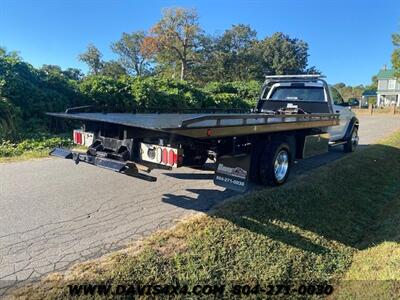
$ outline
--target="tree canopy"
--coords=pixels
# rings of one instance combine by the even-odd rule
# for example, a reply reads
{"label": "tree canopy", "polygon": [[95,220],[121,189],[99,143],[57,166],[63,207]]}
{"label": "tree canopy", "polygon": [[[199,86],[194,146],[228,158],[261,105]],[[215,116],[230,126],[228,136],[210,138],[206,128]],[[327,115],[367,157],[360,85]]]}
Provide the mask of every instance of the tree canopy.
{"label": "tree canopy", "polygon": [[392,41],[395,48],[392,54],[392,56],[391,58],[393,67],[395,70],[395,76],[399,78],[400,78],[400,33],[394,33],[392,36]]}
{"label": "tree canopy", "polygon": [[83,53],[79,55],[79,60],[86,63],[87,64],[89,68],[89,72],[92,74],[99,74],[103,67],[104,63],[102,60],[102,55],[100,51],[93,44],[89,44],[86,51]]}
{"label": "tree canopy", "polygon": [[250,25],[242,24],[233,25],[219,35],[207,35],[200,26],[197,10],[178,7],[163,9],[161,19],[148,30],[141,30],[128,33],[122,33],[120,39],[111,44],[111,49],[117,56],[117,60],[108,62],[103,60],[101,52],[93,44],[89,44],[87,50],[78,57],[89,66],[89,74],[106,75],[116,78],[126,74],[133,76],[157,76],[165,78],[178,78],[182,80],[188,80],[203,85],[211,81],[235,81],[262,80],[263,76],[269,74],[292,74],[317,73],[316,67],[308,67],[309,46],[306,42],[297,38],[293,38],[286,34],[278,32],[269,37],[259,39],[256,32]]}
{"label": "tree canopy", "polygon": [[163,9],[163,15],[160,21],[155,24],[150,30],[150,35],[146,41],[148,55],[154,55],[155,59],[161,64],[165,63],[171,65],[178,63],[180,64],[180,79],[182,80],[186,79],[186,75],[189,67],[198,59],[197,52],[202,31],[199,25],[197,12],[193,9],[177,8]]}
{"label": "tree canopy", "polygon": [[146,37],[146,33],[143,31],[136,31],[138,32],[127,33],[123,33],[120,39],[111,45],[112,50],[119,56],[119,61],[121,65],[125,68],[130,75],[142,76],[148,73],[149,64],[149,60],[145,53],[143,43]]}

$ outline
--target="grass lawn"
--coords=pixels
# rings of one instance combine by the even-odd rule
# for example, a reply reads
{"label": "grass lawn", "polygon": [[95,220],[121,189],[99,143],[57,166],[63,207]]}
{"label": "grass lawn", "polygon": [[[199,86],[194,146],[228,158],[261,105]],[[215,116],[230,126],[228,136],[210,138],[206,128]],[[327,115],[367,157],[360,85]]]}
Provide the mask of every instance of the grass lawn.
{"label": "grass lawn", "polygon": [[4,156],[0,157],[0,163],[4,163],[20,161],[34,159],[48,157],[50,149],[45,149],[43,150],[33,150],[22,153],[24,154],[9,156]]}
{"label": "grass lawn", "polygon": [[71,148],[76,151],[84,151],[88,148],[82,146],[74,145],[69,137],[65,135],[58,136],[41,136],[33,138],[24,139],[20,141],[15,143],[8,141],[0,141],[0,163],[3,163],[19,161],[48,157],[51,150],[56,147],[60,146],[66,148]]}
{"label": "grass lawn", "polygon": [[[224,203],[209,215],[198,214],[179,223],[172,229],[154,234],[148,238],[126,249],[89,262],[77,265],[64,274],[52,274],[36,285],[19,290],[15,295],[29,299],[58,298],[68,297],[67,283],[100,282],[117,284],[138,282],[147,283],[171,283],[182,282],[192,285],[199,284],[240,283],[257,284],[298,282],[307,283],[331,282],[336,290],[332,297],[349,298],[367,290],[354,289],[354,280],[400,280],[400,231],[400,132],[378,144],[346,156],[342,159],[320,168],[281,187],[259,191]],[[396,288],[391,281],[382,284],[375,282],[380,286],[379,295],[392,291]]]}
{"label": "grass lawn", "polygon": [[[54,148],[47,148],[45,149],[41,149],[31,150],[24,152],[25,153],[19,155],[9,156],[0,157],[0,163],[5,163],[21,161],[43,158],[49,157],[49,152]],[[64,147],[67,148],[71,148],[71,150],[79,152],[84,152],[88,149],[82,146],[75,146],[73,147]]]}

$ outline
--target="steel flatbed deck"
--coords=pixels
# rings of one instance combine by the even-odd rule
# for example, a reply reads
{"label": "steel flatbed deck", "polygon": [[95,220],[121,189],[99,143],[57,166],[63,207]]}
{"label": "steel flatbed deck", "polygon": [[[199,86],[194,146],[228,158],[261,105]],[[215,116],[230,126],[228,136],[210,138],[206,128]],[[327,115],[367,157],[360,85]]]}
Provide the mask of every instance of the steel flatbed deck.
{"label": "steel flatbed deck", "polygon": [[339,124],[339,116],[336,114],[291,114],[285,115],[275,114],[259,113],[237,114],[233,113],[225,114],[163,114],[140,114],[118,113],[48,113],[48,115],[55,117],[84,121],[88,122],[105,123],[135,128],[159,131],[199,139],[206,139],[233,136],[249,135],[272,132],[314,128],[332,126]]}

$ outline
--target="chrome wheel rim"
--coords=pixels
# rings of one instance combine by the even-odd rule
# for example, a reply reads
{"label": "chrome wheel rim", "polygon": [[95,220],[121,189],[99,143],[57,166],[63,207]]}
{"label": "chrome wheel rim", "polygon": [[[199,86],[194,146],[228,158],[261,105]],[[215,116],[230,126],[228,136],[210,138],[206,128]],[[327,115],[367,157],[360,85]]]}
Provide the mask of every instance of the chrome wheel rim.
{"label": "chrome wheel rim", "polygon": [[289,155],[287,151],[285,150],[281,150],[276,157],[274,164],[274,169],[275,177],[278,181],[282,181],[285,177],[287,173],[289,166]]}

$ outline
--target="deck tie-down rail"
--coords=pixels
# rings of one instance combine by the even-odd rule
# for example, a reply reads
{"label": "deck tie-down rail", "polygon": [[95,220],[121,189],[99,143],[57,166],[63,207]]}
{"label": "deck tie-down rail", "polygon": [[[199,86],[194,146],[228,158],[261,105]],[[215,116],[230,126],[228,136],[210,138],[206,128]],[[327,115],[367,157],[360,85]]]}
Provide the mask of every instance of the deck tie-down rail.
{"label": "deck tie-down rail", "polygon": [[[202,116],[185,120],[181,124],[181,128],[196,127],[215,127],[224,126],[257,125],[261,125],[274,123],[297,122],[327,120],[339,120],[339,114],[307,114],[277,115],[255,114],[241,114],[235,115],[229,114],[231,115],[212,115]],[[228,121],[237,120],[242,120],[234,124],[222,124],[224,120]],[[249,120],[254,120],[254,122],[249,122]]]}

